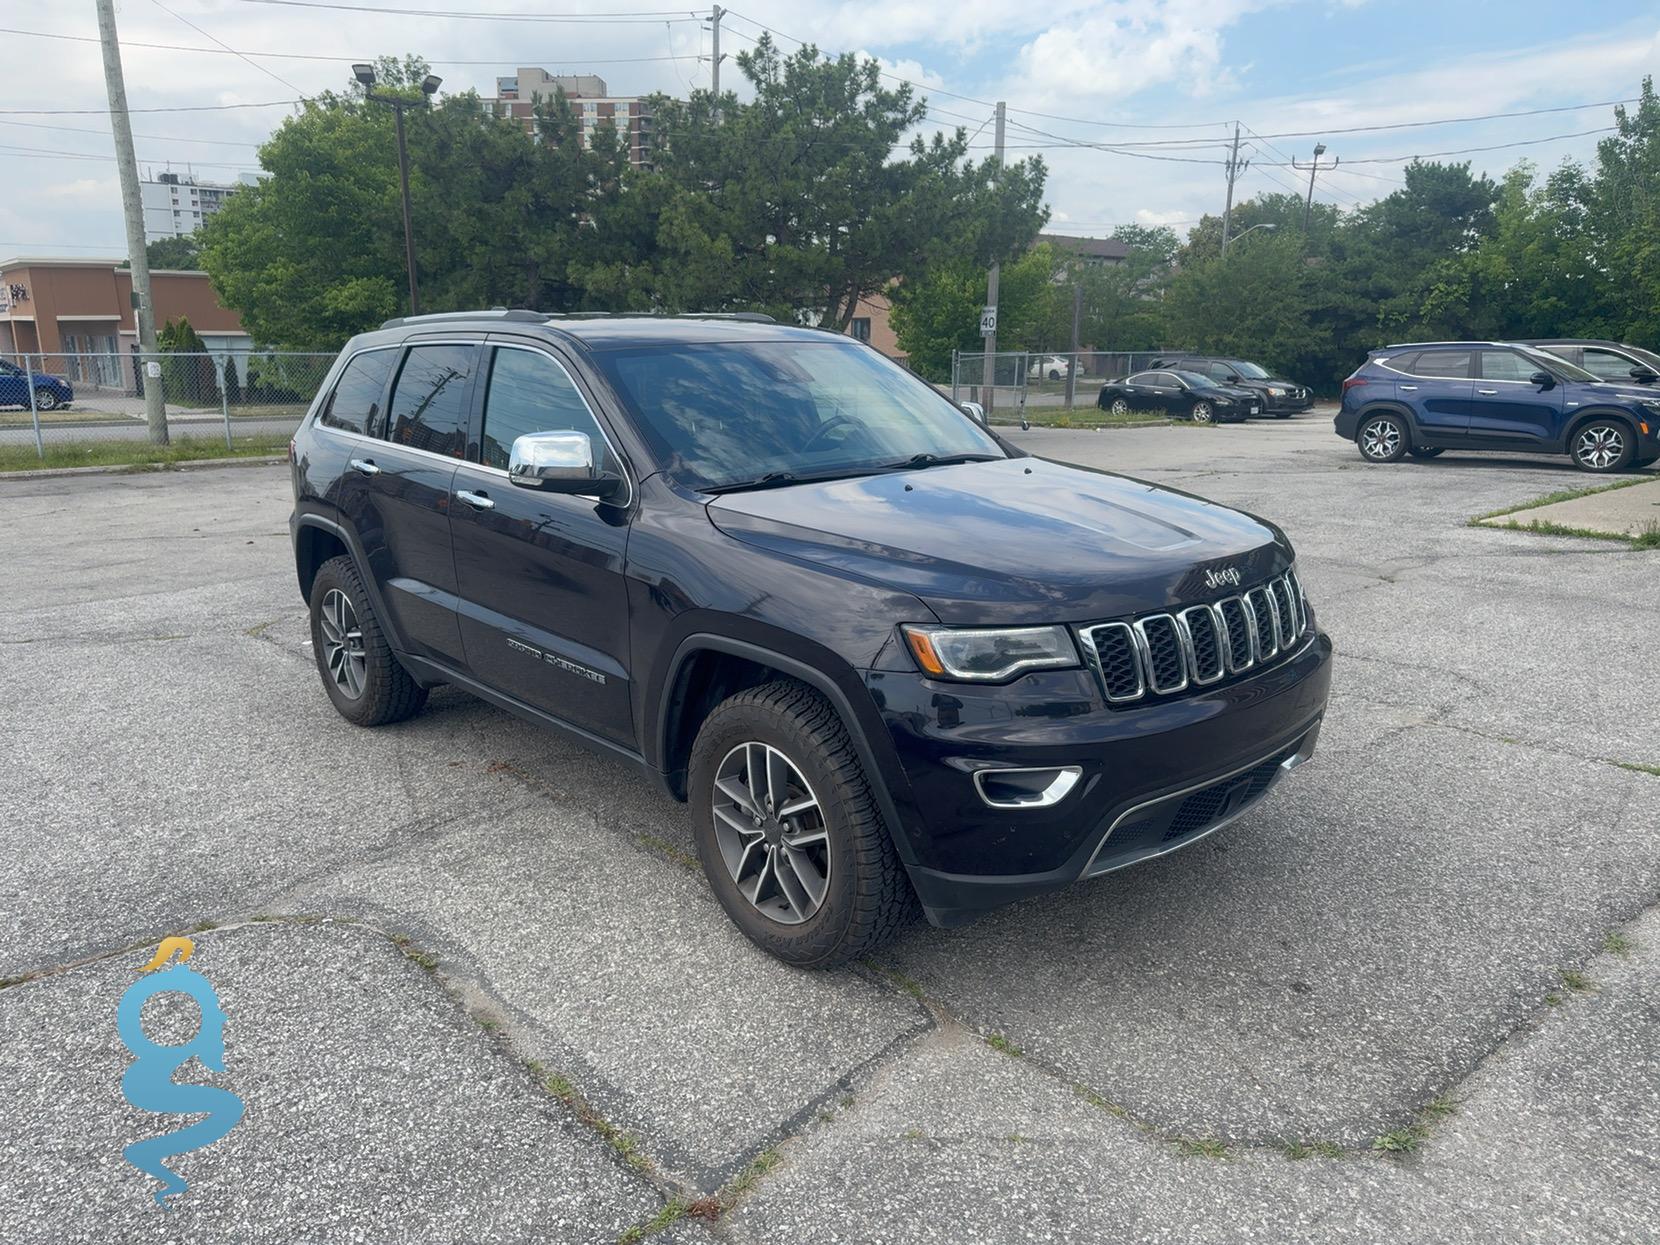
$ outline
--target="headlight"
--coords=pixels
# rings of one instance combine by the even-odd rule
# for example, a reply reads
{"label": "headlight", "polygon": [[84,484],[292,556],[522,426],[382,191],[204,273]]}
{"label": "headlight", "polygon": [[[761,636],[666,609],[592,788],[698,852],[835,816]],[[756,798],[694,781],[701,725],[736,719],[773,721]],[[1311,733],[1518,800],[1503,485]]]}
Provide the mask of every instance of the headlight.
{"label": "headlight", "polygon": [[1230,405],[1234,404],[1234,399],[1220,395],[1213,399],[1215,405]]}
{"label": "headlight", "polygon": [[1028,669],[1072,667],[1080,664],[1077,652],[1067,628],[1059,626],[995,629],[965,629],[905,624],[902,629],[909,646],[920,667],[931,676],[974,681],[998,681]]}
{"label": "headlight", "polygon": [[1286,392],[1283,388],[1275,387],[1270,386],[1267,390],[1269,395],[1278,397],[1285,396]]}

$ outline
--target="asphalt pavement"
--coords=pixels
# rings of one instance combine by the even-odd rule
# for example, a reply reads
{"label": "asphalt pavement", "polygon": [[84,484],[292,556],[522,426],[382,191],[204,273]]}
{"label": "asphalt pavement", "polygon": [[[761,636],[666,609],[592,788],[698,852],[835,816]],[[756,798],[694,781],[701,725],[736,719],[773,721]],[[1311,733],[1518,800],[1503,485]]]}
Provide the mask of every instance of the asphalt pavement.
{"label": "asphalt pavement", "polygon": [[[1319,619],[1338,646],[1332,707],[1315,757],[1237,824],[1189,850],[947,932],[918,927],[870,963],[822,975],[783,969],[732,931],[693,866],[686,810],[601,760],[447,688],[413,721],[365,732],[338,719],[318,688],[287,542],[287,472],[265,466],[0,482],[0,695],[0,1139],[0,1216],[6,1240],[614,1241],[619,1239],[769,1241],[1644,1241],[1660,1218],[1660,743],[1660,667],[1641,649],[1660,607],[1660,555],[1621,544],[1470,527],[1469,518],[1587,481],[1554,460],[1462,456],[1373,468],[1311,418],[1240,426],[1015,434],[1032,451],[1163,482],[1257,512],[1286,528]],[[176,1162],[192,1186],[177,1210],[161,1211],[121,1148],[181,1124],[125,1105],[115,1006],[160,937],[189,930],[227,1013],[225,1070],[179,1074],[241,1094],[247,1115],[227,1137]],[[161,1007],[153,1031],[190,1026]]]}

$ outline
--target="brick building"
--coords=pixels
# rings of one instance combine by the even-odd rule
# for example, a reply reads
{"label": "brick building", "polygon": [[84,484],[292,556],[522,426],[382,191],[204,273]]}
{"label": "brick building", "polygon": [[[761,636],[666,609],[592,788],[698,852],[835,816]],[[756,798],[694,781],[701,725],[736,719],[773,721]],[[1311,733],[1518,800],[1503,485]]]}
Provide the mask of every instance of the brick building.
{"label": "brick building", "polygon": [[551,103],[561,89],[576,114],[584,147],[590,145],[598,126],[614,126],[623,137],[632,165],[649,168],[653,118],[646,98],[609,95],[605,80],[593,74],[551,75],[539,68],[520,68],[515,75],[497,77],[497,97],[482,101],[492,115],[517,119],[529,133],[535,134],[534,112],[537,102]]}

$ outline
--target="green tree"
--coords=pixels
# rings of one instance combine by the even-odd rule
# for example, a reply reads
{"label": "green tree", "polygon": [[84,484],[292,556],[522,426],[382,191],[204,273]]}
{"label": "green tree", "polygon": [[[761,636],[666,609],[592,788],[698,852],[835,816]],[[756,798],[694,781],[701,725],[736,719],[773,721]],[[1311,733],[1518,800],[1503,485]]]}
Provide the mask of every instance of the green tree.
{"label": "green tree", "polygon": [[1593,266],[1604,278],[1599,309],[1581,326],[1599,335],[1652,347],[1660,344],[1660,100],[1656,96],[1652,78],[1645,77],[1637,106],[1615,108],[1616,132],[1598,142],[1595,182],[1588,190],[1587,221],[1590,234]]}
{"label": "green tree", "polygon": [[[949,380],[953,351],[978,352],[985,348],[977,326],[986,295],[987,268],[970,256],[937,262],[920,278],[893,287],[891,323],[913,369],[930,380]],[[1070,290],[1058,284],[1059,268],[1056,252],[1050,244],[1040,244],[1002,266],[1000,273],[998,343],[999,351],[1049,351],[1066,348],[1070,321]]]}
{"label": "green tree", "polygon": [[[199,239],[196,233],[174,237],[163,238],[147,243],[146,250],[148,265],[153,270],[196,270],[199,265]],[[130,267],[130,260],[122,260],[120,268]]]}
{"label": "green tree", "polygon": [[787,57],[766,36],[735,59],[755,98],[695,91],[688,101],[655,98],[656,168],[628,180],[628,200],[595,221],[597,259],[575,268],[591,299],[614,305],[680,310],[756,310],[845,330],[860,299],[920,276],[935,257],[966,258],[983,264],[1016,253],[1028,246],[1042,222],[1043,164],[1035,159],[1006,165],[968,160],[965,133],[915,140],[896,157],[901,137],[925,119],[926,107],[907,86],[885,87],[876,62],[847,55],[827,59],[809,44]]}
{"label": "green tree", "polygon": [[1261,231],[1230,245],[1225,254],[1184,265],[1172,279],[1164,301],[1170,338],[1194,349],[1252,359],[1274,369],[1290,370],[1299,358],[1309,333],[1307,268],[1302,261],[1298,236]]}
{"label": "green tree", "polygon": [[168,402],[195,407],[218,404],[215,367],[204,342],[185,316],[176,319],[167,321],[157,335],[157,347],[166,357],[162,359],[163,377],[163,392]]}
{"label": "green tree", "polygon": [[1125,224],[1116,228],[1110,236],[1130,248],[1121,262],[1096,265],[1075,265],[1066,282],[1083,285],[1083,310],[1080,341],[1084,347],[1102,350],[1147,350],[1165,343],[1165,314],[1162,301],[1179,245],[1173,229]]}

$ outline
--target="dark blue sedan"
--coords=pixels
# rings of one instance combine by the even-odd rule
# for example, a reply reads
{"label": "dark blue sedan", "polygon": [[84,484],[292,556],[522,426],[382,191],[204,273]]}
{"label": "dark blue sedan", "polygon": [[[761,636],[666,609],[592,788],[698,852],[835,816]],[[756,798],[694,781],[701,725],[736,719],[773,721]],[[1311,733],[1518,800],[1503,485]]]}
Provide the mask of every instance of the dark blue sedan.
{"label": "dark blue sedan", "polygon": [[[30,407],[29,375],[23,368],[0,359],[0,407],[11,406]],[[43,411],[52,411],[69,405],[73,398],[73,389],[68,382],[56,376],[35,372],[33,378],[36,409]]]}

